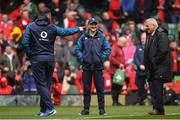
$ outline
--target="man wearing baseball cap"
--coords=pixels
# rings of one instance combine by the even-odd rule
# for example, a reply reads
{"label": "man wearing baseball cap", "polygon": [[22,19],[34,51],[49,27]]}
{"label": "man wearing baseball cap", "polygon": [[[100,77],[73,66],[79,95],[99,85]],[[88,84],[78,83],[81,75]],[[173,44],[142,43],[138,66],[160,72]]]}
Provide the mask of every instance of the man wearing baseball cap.
{"label": "man wearing baseball cap", "polygon": [[91,98],[91,93],[92,77],[94,77],[94,81],[98,98],[99,115],[106,115],[105,109],[104,106],[104,85],[103,70],[104,68],[103,63],[108,57],[111,51],[111,48],[108,41],[103,32],[98,29],[98,21],[94,18],[90,18],[92,19],[89,19],[87,27],[88,29],[82,34],[78,40],[77,45],[75,51],[77,57],[82,67],[83,72],[82,75],[83,87],[84,93],[84,97],[83,104],[84,102],[84,107],[80,114],[81,115],[89,115],[90,102]]}

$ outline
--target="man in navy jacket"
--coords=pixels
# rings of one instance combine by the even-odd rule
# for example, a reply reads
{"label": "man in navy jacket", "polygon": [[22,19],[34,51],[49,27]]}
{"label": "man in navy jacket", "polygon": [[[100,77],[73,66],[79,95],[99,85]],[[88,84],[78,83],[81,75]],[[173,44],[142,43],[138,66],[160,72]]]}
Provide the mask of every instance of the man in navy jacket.
{"label": "man in navy jacket", "polygon": [[55,62],[54,55],[54,43],[57,35],[62,36],[68,36],[83,30],[83,28],[81,27],[65,29],[66,28],[61,28],[53,24],[50,24],[51,14],[50,10],[47,7],[42,13],[42,15],[37,17],[37,19],[33,22],[28,25],[25,32],[22,40],[22,44],[24,47],[27,54],[30,59],[32,66],[33,75],[35,80],[38,92],[40,96],[40,112],[36,115],[41,116],[48,116],[53,115],[57,112],[56,111],[53,104],[51,100],[50,92],[50,88],[52,79],[52,75],[54,70],[54,60]]}
{"label": "man in navy jacket", "polygon": [[136,105],[142,105],[144,104],[144,100],[145,100],[147,96],[147,92],[145,89],[146,80],[145,82],[146,76],[145,70],[144,59],[144,51],[146,39],[146,34],[144,31],[141,35],[141,44],[137,45],[136,50],[134,57],[134,62],[137,68],[136,73],[136,84],[138,87],[138,98],[136,102],[137,102]]}
{"label": "man in navy jacket", "polygon": [[82,78],[83,82],[84,92],[84,108],[81,112],[80,115],[87,115],[89,114],[89,110],[91,97],[91,93],[92,77],[94,77],[94,81],[97,92],[99,109],[99,114],[101,115],[105,115],[104,102],[104,83],[103,72],[104,66],[103,68],[103,63],[108,57],[111,51],[111,48],[108,42],[108,41],[102,31],[100,31],[97,27],[98,22],[93,18],[91,18],[88,22],[88,28],[80,37],[77,44],[75,51],[78,58],[82,66],[83,72]]}

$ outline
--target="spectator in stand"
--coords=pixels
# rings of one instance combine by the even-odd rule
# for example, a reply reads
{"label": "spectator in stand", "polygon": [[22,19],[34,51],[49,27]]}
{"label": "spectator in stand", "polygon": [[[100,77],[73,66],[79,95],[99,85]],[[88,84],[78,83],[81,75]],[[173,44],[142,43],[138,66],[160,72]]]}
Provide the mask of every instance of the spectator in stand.
{"label": "spectator in stand", "polygon": [[[77,73],[75,81],[75,83],[79,92],[82,94],[84,93],[83,91],[84,87],[83,89],[82,75],[82,71],[83,72],[81,68]],[[94,78],[92,78],[92,84],[91,89],[91,93],[95,93],[96,89],[95,88],[94,82]]]}
{"label": "spectator in stand", "polygon": [[61,96],[60,96],[62,88],[62,84],[57,81],[56,78],[53,77],[53,79],[51,87],[51,93],[53,97],[52,96],[52,101],[54,105],[60,105],[61,103]]}
{"label": "spectator in stand", "polygon": [[22,46],[21,42],[22,34],[23,34],[21,30],[18,26],[15,26],[12,31],[11,33],[12,39],[9,43],[12,47],[13,45],[13,47],[16,51],[18,54],[17,55],[19,59],[21,64],[26,63],[24,61],[25,53]]}
{"label": "spectator in stand", "polygon": [[108,36],[109,36],[108,42],[109,41],[111,47],[115,44],[116,44],[118,37],[117,33],[115,32],[111,33],[113,34],[107,33],[105,34]]}
{"label": "spectator in stand", "polygon": [[8,81],[6,77],[2,77],[0,80],[0,95],[9,95],[13,93],[13,87],[10,85],[8,85]]}
{"label": "spectator in stand", "polygon": [[172,9],[173,0],[164,0],[164,6],[163,4],[164,10],[165,17],[164,15],[165,19],[166,24],[167,23],[171,23],[171,17],[173,14],[173,7]]}
{"label": "spectator in stand", "polygon": [[66,78],[65,76],[63,82],[64,84],[63,85],[67,84],[65,85],[67,86],[63,86],[63,91],[65,87],[66,91],[65,95],[66,94],[79,94],[79,92],[75,83],[75,81],[77,74],[76,65],[76,61],[70,60],[68,62],[68,68],[69,69],[65,70],[69,72],[66,74]]}
{"label": "spectator in stand", "polygon": [[[20,40],[22,36],[22,32],[20,28],[16,26],[11,30],[13,31],[9,34],[12,36],[13,43],[14,42],[17,44]],[[16,46],[16,48],[17,48],[17,47]]]}
{"label": "spectator in stand", "polygon": [[66,4],[65,0],[52,0],[51,2],[47,4],[47,7],[51,10],[52,14],[52,17],[57,23],[58,24],[61,26],[63,26],[63,24],[64,14],[67,8],[67,4]]}
{"label": "spectator in stand", "polygon": [[117,21],[121,20],[122,22],[123,16],[122,6],[120,0],[111,0],[109,4],[109,15],[111,19]]}
{"label": "spectator in stand", "polygon": [[32,69],[31,65],[28,65],[27,70],[24,72],[22,78],[23,76],[23,83],[24,93],[27,94],[36,94],[37,92],[37,90],[34,78],[32,74]]}
{"label": "spectator in stand", "polygon": [[104,88],[106,93],[110,93],[112,89],[112,80],[110,72],[111,71],[110,66],[110,61],[108,60],[104,62],[104,70],[103,74],[104,78]]}
{"label": "spectator in stand", "polygon": [[62,38],[58,36],[57,35],[55,42],[55,58],[56,62],[63,64],[63,67],[66,66],[67,62],[68,64],[68,57],[66,53],[68,50],[68,48],[66,44],[65,43],[64,38]]}
{"label": "spectator in stand", "polygon": [[177,95],[174,90],[170,88],[166,85],[165,84],[164,89],[163,93],[164,91],[163,96],[163,104],[166,105],[177,105],[178,103],[176,102],[180,102],[179,101],[177,97]]}
{"label": "spectator in stand", "polygon": [[46,4],[44,2],[40,2],[38,5],[38,8],[40,15],[42,11],[43,12],[46,7]]}
{"label": "spectator in stand", "polygon": [[30,15],[30,18],[33,19],[39,15],[39,10],[38,12],[37,5],[34,3],[30,1],[32,0],[23,0],[23,2],[22,6],[23,10],[28,10]]}
{"label": "spectator in stand", "polygon": [[9,15],[9,19],[13,20],[14,21],[18,20],[23,10],[23,5],[20,5],[20,6],[12,11]]}
{"label": "spectator in stand", "polygon": [[[78,26],[78,19],[81,18],[81,17],[77,9],[77,5],[75,3],[71,2],[72,3],[69,3],[67,7],[68,7],[65,13],[64,23],[64,27],[67,28],[72,28]],[[73,37],[73,39],[76,39],[78,36],[78,34],[74,34]]]}
{"label": "spectator in stand", "polygon": [[99,12],[104,10],[105,11],[109,10],[108,9],[108,5],[109,1],[107,0],[80,0],[80,1],[87,10],[88,11],[95,14],[99,14]]}
{"label": "spectator in stand", "polygon": [[80,26],[85,25],[85,20],[86,22],[85,16],[86,18],[85,14],[86,16],[86,12],[84,8],[79,2],[79,0],[69,0],[68,6],[69,4],[68,9],[72,9],[69,11],[73,11],[73,10],[77,12],[76,18],[77,26]]}
{"label": "spectator in stand", "polygon": [[12,48],[11,46],[7,45],[4,53],[1,57],[0,59],[0,63],[3,69],[6,69],[8,72],[8,76],[9,84],[13,86],[15,85],[15,72],[19,71],[20,69],[20,62],[15,52]]}
{"label": "spectator in stand", "polygon": [[[71,36],[71,38],[69,37],[70,38],[67,42],[67,51],[66,52],[67,56],[67,60],[68,62],[73,61],[75,63],[77,63],[77,62],[75,54],[75,47],[74,42],[72,38]],[[78,66],[76,64],[74,65]]]}
{"label": "spectator in stand", "polygon": [[4,30],[0,29],[0,58],[2,56],[4,52],[6,47],[8,44],[6,40],[5,41],[3,31]]}
{"label": "spectator in stand", "polygon": [[13,28],[13,24],[12,20],[9,20],[9,18],[7,14],[3,14],[2,17],[2,21],[0,21],[0,28],[3,32],[5,41],[6,40],[10,40],[10,34]]}
{"label": "spectator in stand", "polygon": [[137,8],[139,15],[140,17],[141,15],[141,22],[142,22],[147,18],[157,15],[157,12],[158,0],[137,0],[136,8]]}
{"label": "spectator in stand", "polygon": [[102,24],[104,24],[107,28],[108,32],[119,31],[119,26],[117,22],[112,20],[110,17],[108,12],[103,12],[102,15]]}
{"label": "spectator in stand", "polygon": [[158,17],[160,21],[161,22],[165,22],[165,1],[168,1],[166,0],[158,0],[157,13]]}
{"label": "spectator in stand", "polygon": [[21,28],[22,32],[24,33],[26,27],[31,21],[31,19],[29,15],[29,11],[27,10],[23,10],[20,16],[20,18],[17,22],[17,26]]}
{"label": "spectator in stand", "polygon": [[68,81],[71,81],[70,73],[69,69],[65,69],[64,72],[63,80],[62,85],[62,89],[61,93],[62,95],[66,95],[67,94],[70,87],[70,83],[69,85]]}
{"label": "spectator in stand", "polygon": [[16,94],[23,94],[23,84],[21,71],[17,70],[19,71],[15,71],[15,79],[14,92]]}
{"label": "spectator in stand", "polygon": [[171,15],[171,19],[172,23],[173,23],[177,24],[180,20],[180,1],[178,0],[173,0],[172,3],[173,13]]}
{"label": "spectator in stand", "polygon": [[[82,95],[83,93],[83,89],[82,76],[82,70],[80,69],[77,73],[75,81],[76,87],[77,85],[77,88]],[[92,88],[91,89],[92,91]]]}
{"label": "spectator in stand", "polygon": [[135,9],[136,3],[137,0],[121,0],[121,2],[123,13],[125,17],[125,21],[127,21],[129,19],[134,19],[135,21],[135,22],[139,23],[140,21],[140,16],[138,14],[137,10]]}
{"label": "spectator in stand", "polygon": [[[112,46],[112,53],[111,53],[109,58],[110,62],[110,72],[111,78],[112,80],[115,73],[118,68],[123,69],[125,68],[125,58],[124,53],[122,48],[125,46],[126,46],[127,42],[127,40],[124,36],[120,36],[117,41],[117,43]],[[112,104],[113,106],[117,106],[122,105],[118,102],[119,100],[119,94],[121,91],[122,87],[123,86],[119,85],[112,83],[112,89],[111,94],[112,92],[112,98],[113,102]]]}
{"label": "spectator in stand", "polygon": [[59,105],[61,102],[61,97],[60,96],[62,88],[62,83],[61,85],[58,75],[59,69],[59,65],[56,61],[55,66],[55,68],[53,74],[53,84],[51,86],[51,93],[53,97],[52,100],[54,105]]}
{"label": "spectator in stand", "polygon": [[174,40],[173,39],[170,43],[171,54],[172,62],[173,62],[172,67],[173,76],[177,74],[179,73],[177,73],[178,71],[178,66],[177,53],[177,42]]}
{"label": "spectator in stand", "polygon": [[140,42],[139,38],[140,34],[139,30],[136,25],[138,25],[134,22],[136,21],[130,20],[128,22],[127,20],[127,25],[129,29],[132,39],[133,43],[136,45],[140,43]]}
{"label": "spectator in stand", "polygon": [[136,48],[136,51],[134,57],[134,62],[136,66],[136,84],[138,88],[138,98],[136,102],[136,105],[144,105],[144,101],[147,97],[147,91],[145,90],[146,78],[145,68],[144,61],[144,51],[146,39],[146,34],[144,31],[141,35],[140,40],[141,38],[141,44],[138,44]]}

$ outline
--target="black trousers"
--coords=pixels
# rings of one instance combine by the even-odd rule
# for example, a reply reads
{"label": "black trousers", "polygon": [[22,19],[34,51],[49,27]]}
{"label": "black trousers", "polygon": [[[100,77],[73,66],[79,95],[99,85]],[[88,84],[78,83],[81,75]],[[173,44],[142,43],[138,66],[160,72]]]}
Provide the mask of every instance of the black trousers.
{"label": "black trousers", "polygon": [[32,68],[33,76],[35,80],[37,88],[37,90],[40,96],[40,110],[41,112],[45,112],[46,110],[50,110],[54,109],[54,106],[51,100],[50,89],[51,84],[52,80],[52,77],[54,69],[54,62],[52,61],[41,61],[37,62],[33,62],[32,64]]}
{"label": "black trousers", "polygon": [[118,103],[120,91],[122,90],[122,85],[114,84],[112,84],[112,91],[111,91],[113,103]]}
{"label": "black trousers", "polygon": [[158,110],[160,112],[164,112],[163,103],[163,83],[164,83],[162,79],[152,79],[154,80],[150,80],[150,88],[152,100],[153,108],[154,109]]}
{"label": "black trousers", "polygon": [[94,77],[94,81],[96,89],[98,99],[98,103],[99,109],[104,109],[104,84],[103,71],[101,70],[96,70],[92,71],[88,70],[83,70],[82,78],[83,82],[84,92],[84,96],[83,94],[84,98],[83,102],[84,104],[84,109],[88,109],[89,110],[91,98],[91,89],[92,81],[92,77]]}
{"label": "black trousers", "polygon": [[143,104],[143,102],[147,97],[147,92],[144,87],[146,82],[145,81],[146,76],[138,76],[137,74],[136,79],[136,84],[138,88],[138,98],[136,102],[140,104]]}

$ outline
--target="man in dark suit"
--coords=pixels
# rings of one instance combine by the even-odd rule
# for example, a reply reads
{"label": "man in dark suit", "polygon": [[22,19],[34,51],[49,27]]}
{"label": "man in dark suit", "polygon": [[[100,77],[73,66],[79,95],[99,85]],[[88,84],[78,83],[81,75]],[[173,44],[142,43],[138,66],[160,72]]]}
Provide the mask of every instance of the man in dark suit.
{"label": "man in dark suit", "polygon": [[157,21],[153,18],[150,18],[145,21],[145,27],[147,34],[147,41],[145,47],[144,57],[145,63],[146,73],[148,80],[150,84],[150,87],[152,99],[153,108],[152,112],[149,112],[150,115],[164,115],[163,100],[163,83],[168,82],[169,82],[172,80],[171,61],[169,43],[168,36],[168,32],[164,29],[158,26],[158,25]]}

